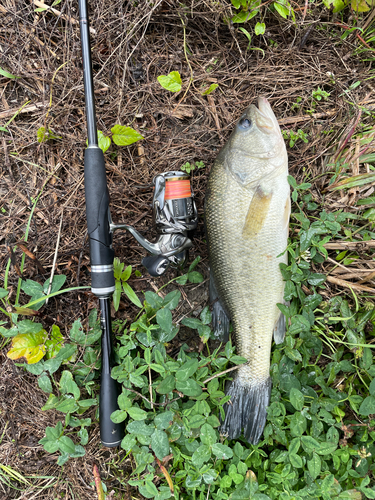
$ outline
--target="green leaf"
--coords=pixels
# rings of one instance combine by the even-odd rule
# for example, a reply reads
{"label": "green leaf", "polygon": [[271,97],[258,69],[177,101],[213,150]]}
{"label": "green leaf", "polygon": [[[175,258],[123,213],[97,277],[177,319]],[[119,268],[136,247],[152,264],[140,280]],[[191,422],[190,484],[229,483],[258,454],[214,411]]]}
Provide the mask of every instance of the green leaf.
{"label": "green leaf", "polygon": [[168,437],[166,433],[160,429],[156,429],[154,433],[152,434],[151,439],[151,447],[155,454],[158,459],[161,460],[169,454],[170,447]]}
{"label": "green leaf", "polygon": [[202,444],[206,445],[207,446],[212,446],[215,442],[216,444],[217,438],[216,433],[212,426],[206,423],[202,427],[200,431],[200,437]]}
{"label": "green leaf", "polygon": [[181,90],[182,86],[182,82],[181,77],[178,71],[173,71],[166,75],[161,75],[157,77],[157,79],[160,85],[167,90],[171,91],[172,92],[177,92]]}
{"label": "green leaf", "polygon": [[282,5],[276,1],[273,4],[278,13],[285,19],[286,19],[290,12],[288,8],[283,5]]}
{"label": "green leaf", "polygon": [[113,305],[116,312],[118,311],[119,306],[121,297],[122,289],[122,285],[120,281],[116,279],[115,284],[115,290],[113,294]]}
{"label": "green leaf", "polygon": [[71,454],[75,452],[75,446],[73,441],[67,436],[62,436],[59,440],[59,448],[63,453],[67,453]]}
{"label": "green leaf", "polygon": [[319,449],[316,450],[316,452],[320,455],[327,456],[332,454],[337,448],[337,444],[333,442],[322,442],[320,443],[319,444]]}
{"label": "green leaf", "polygon": [[303,463],[302,458],[298,455],[292,454],[294,453],[289,453],[289,460],[293,467],[297,467],[297,469],[301,469],[303,467]]}
{"label": "green leaf", "polygon": [[147,412],[137,407],[130,407],[132,408],[128,408],[127,411],[130,417],[134,420],[145,420],[147,417]]}
{"label": "green leaf", "polygon": [[[64,275],[55,275],[53,278],[52,284],[50,292],[51,294],[60,290],[64,284],[66,280],[66,276]],[[47,294],[50,282],[50,279],[47,279],[43,286],[43,291],[46,295]]]}
{"label": "green leaf", "polygon": [[156,387],[156,391],[160,394],[167,394],[171,392],[175,389],[175,378],[173,375],[169,375]]}
{"label": "green leaf", "polygon": [[375,396],[375,377],[370,384],[369,389],[369,391],[370,395]]}
{"label": "green leaf", "polygon": [[125,449],[127,452],[131,450],[136,444],[136,437],[132,434],[127,434],[123,439],[121,443],[121,448]]}
{"label": "green leaf", "polygon": [[65,370],[62,374],[60,381],[60,390],[62,394],[73,394],[73,395],[76,400],[79,399],[80,395],[80,391],[76,383],[73,379],[73,374],[69,371]]}
{"label": "green leaf", "polygon": [[15,79],[20,78],[22,77],[16,76],[10,73],[4,69],[0,67],[0,75],[10,79]]}
{"label": "green leaf", "polygon": [[362,403],[359,409],[359,414],[366,416],[367,416],[371,414],[375,414],[375,396],[369,396],[365,398],[365,399]]}
{"label": "green leaf", "polygon": [[173,415],[174,415],[172,411],[166,411],[164,412],[159,414],[155,416],[154,423],[157,429],[163,430],[168,428],[173,422]]}
{"label": "green leaf", "polygon": [[177,306],[179,302],[181,296],[181,292],[179,290],[175,290],[167,294],[162,303],[162,306],[171,310],[175,309]]}
{"label": "green leaf", "polygon": [[143,307],[139,299],[133,290],[129,285],[128,283],[124,282],[122,283],[123,289],[124,291],[130,301],[138,307],[141,308]]}
{"label": "green leaf", "polygon": [[180,382],[184,382],[189,378],[197,371],[198,367],[198,360],[196,359],[193,359],[189,360],[180,367],[176,374],[176,380]]}
{"label": "green leaf", "polygon": [[263,23],[257,22],[254,29],[256,35],[261,35],[265,33],[265,27],[266,29],[265,23]]}
{"label": "green leaf", "polygon": [[205,445],[201,445],[193,454],[192,459],[193,466],[194,465],[199,468],[211,458],[211,451],[210,447]]}
{"label": "green leaf", "polygon": [[319,450],[320,448],[320,443],[315,439],[311,436],[302,436],[301,438],[301,442],[302,442],[304,446],[309,452]]}
{"label": "green leaf", "polygon": [[246,11],[242,11],[232,17],[231,21],[234,23],[243,23],[248,21],[260,12],[258,10],[254,10],[250,12]]}
{"label": "green leaf", "polygon": [[47,393],[51,393],[52,391],[52,385],[50,379],[47,375],[43,375],[42,377],[39,377],[38,381],[38,385],[40,389]]}
{"label": "green leaf", "polygon": [[115,126],[110,129],[113,135],[112,138],[114,143],[119,146],[126,146],[134,143],[145,138],[135,130],[133,128],[120,125],[116,124]]}
{"label": "green leaf", "polygon": [[307,463],[308,469],[313,480],[317,478],[321,471],[321,460],[319,456],[314,452],[311,460],[308,460]]}
{"label": "green leaf", "polygon": [[182,382],[177,380],[176,385],[176,389],[181,392],[185,395],[191,397],[199,397],[202,392],[202,388],[193,379],[189,378],[188,380]]}
{"label": "green leaf", "polygon": [[188,273],[188,278],[191,283],[199,283],[203,282],[204,278],[201,273],[200,273],[196,271],[193,271]]}
{"label": "green leaf", "polygon": [[75,321],[74,322],[70,331],[70,339],[81,345],[85,345],[86,337],[86,336],[82,329],[82,325],[80,320],[79,319]]}
{"label": "green leaf", "polygon": [[227,446],[220,443],[214,443],[212,447],[212,451],[215,456],[219,459],[227,460],[233,457],[233,453],[232,449]]}
{"label": "green leaf", "polygon": [[77,410],[78,406],[76,402],[73,398],[69,397],[71,398],[65,399],[64,399],[59,403],[56,405],[56,409],[61,412],[64,413],[70,413]]}
{"label": "green leaf", "polygon": [[304,405],[304,397],[302,393],[296,388],[292,387],[290,391],[290,401],[296,410],[301,411]]}
{"label": "green leaf", "polygon": [[6,289],[2,288],[0,288],[0,299],[6,297],[8,295],[8,291]]}
{"label": "green leaf", "polygon": [[172,314],[169,308],[162,308],[157,311],[156,316],[156,320],[158,324],[162,329],[168,333],[170,333],[172,329]]}
{"label": "green leaf", "polygon": [[98,130],[97,134],[98,136],[98,144],[99,148],[103,151],[104,154],[107,151],[111,144],[111,141],[110,137],[104,135],[102,131]]}
{"label": "green leaf", "polygon": [[211,84],[209,88],[202,92],[202,96],[206,95],[210,95],[215,89],[219,87],[219,85],[214,83],[212,84]]}
{"label": "green leaf", "polygon": [[199,319],[195,318],[183,318],[181,322],[183,325],[193,329],[198,329],[202,324],[202,323]]}
{"label": "green leaf", "polygon": [[152,308],[157,310],[158,309],[162,307],[163,302],[163,298],[156,294],[156,293],[150,291],[146,291],[148,292],[145,292],[145,299],[146,301]]}
{"label": "green leaf", "polygon": [[126,430],[130,433],[137,435],[151,436],[154,432],[156,427],[147,425],[144,421],[132,421],[127,425]]}
{"label": "green leaf", "polygon": [[124,410],[116,410],[112,413],[111,414],[111,420],[116,424],[118,424],[126,419],[128,415],[126,411]]}

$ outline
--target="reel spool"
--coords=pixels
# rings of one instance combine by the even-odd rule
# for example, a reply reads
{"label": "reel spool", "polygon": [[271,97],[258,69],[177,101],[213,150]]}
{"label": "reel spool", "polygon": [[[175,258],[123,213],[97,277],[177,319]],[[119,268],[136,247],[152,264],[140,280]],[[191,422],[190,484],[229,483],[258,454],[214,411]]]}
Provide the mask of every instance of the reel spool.
{"label": "reel spool", "polygon": [[156,243],[151,243],[132,227],[126,224],[116,225],[110,224],[111,231],[122,228],[128,230],[135,238],[151,255],[143,258],[142,263],[146,268],[150,275],[156,277],[162,275],[171,264],[176,267],[182,266],[186,259],[188,249],[193,245],[187,234],[197,227],[197,211],[190,183],[190,176],[180,171],[172,171],[156,175],[153,181],[155,187],[153,201],[153,217],[157,230],[161,233]]}

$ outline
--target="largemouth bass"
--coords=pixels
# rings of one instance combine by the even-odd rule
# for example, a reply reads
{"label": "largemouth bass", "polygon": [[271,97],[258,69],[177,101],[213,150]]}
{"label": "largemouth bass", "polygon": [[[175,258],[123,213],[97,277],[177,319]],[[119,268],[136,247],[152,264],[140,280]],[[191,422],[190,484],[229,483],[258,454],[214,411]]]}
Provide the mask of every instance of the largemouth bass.
{"label": "largemouth bass", "polygon": [[270,355],[273,333],[277,344],[282,342],[285,334],[285,319],[276,304],[283,302],[284,284],[279,266],[281,262],[287,263],[287,242],[290,212],[290,188],[287,180],[288,164],[285,144],[276,118],[267,100],[261,96],[258,100],[258,107],[251,105],[242,115],[228,141],[218,154],[209,176],[205,202],[205,220],[209,253],[210,271],[210,300],[213,305],[213,322],[215,333],[220,340],[227,341],[229,333],[229,320],[232,324],[238,353],[249,361],[239,367],[227,391],[231,398],[225,407],[225,418],[220,431],[232,439],[239,437],[242,431],[249,442],[255,444],[260,440],[266,420],[266,408],[269,404],[271,388],[270,369]]}

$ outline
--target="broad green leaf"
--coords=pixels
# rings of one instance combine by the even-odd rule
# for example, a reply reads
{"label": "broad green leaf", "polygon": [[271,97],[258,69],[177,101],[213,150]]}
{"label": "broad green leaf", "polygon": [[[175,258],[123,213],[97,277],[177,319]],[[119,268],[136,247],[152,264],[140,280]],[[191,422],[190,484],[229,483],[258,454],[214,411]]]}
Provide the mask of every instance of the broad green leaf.
{"label": "broad green leaf", "polygon": [[263,23],[257,22],[254,29],[256,35],[261,35],[265,33],[265,23]]}
{"label": "broad green leaf", "polygon": [[246,11],[242,11],[232,17],[231,21],[234,23],[243,23],[248,21],[258,14],[259,11],[258,10],[254,10],[250,12]]}
{"label": "broad green leaf", "polygon": [[301,442],[302,442],[304,446],[309,452],[318,450],[320,447],[320,443],[315,439],[311,436],[302,436],[301,438]]}
{"label": "broad green leaf", "polygon": [[282,5],[276,1],[273,4],[278,13],[285,19],[287,19],[287,17],[289,14],[290,13],[288,8],[283,5]]}
{"label": "broad green leaf", "polygon": [[59,440],[59,449],[63,452],[71,454],[75,452],[75,446],[73,441],[67,436],[62,436]]}
{"label": "broad green leaf", "polygon": [[212,426],[208,424],[204,424],[201,429],[200,432],[200,438],[202,443],[207,446],[212,446],[215,442],[216,444],[217,438],[216,433]]}
{"label": "broad green leaf", "polygon": [[76,402],[73,398],[69,397],[69,399],[65,399],[65,398],[60,402],[57,404],[55,408],[63,413],[70,413],[77,410],[79,408],[77,403]]}
{"label": "broad green leaf", "polygon": [[215,89],[219,87],[219,85],[214,83],[212,84],[211,84],[209,88],[202,92],[202,96],[206,95],[210,95]]}
{"label": "broad green leaf", "polygon": [[161,460],[169,454],[170,447],[168,437],[166,433],[162,430],[156,429],[154,433],[152,434],[151,439],[151,447],[155,454],[158,459]]}
{"label": "broad green leaf", "polygon": [[372,4],[371,0],[351,0],[351,6],[355,12],[367,12],[369,11],[371,7],[369,6]]}
{"label": "broad green leaf", "polygon": [[81,345],[85,345],[86,338],[86,334],[83,332],[82,325],[80,319],[79,319],[75,321],[74,322],[70,331],[70,339]]}
{"label": "broad green leaf", "polygon": [[154,426],[150,426],[145,423],[145,421],[141,420],[143,421],[133,421],[131,422],[127,425],[126,430],[130,433],[137,435],[151,436],[154,432],[155,431],[155,427]]}
{"label": "broad green leaf", "polygon": [[115,290],[113,294],[113,305],[116,312],[118,311],[120,300],[121,299],[122,287],[121,281],[117,280],[115,282]]}
{"label": "broad green leaf", "polygon": [[169,308],[162,308],[157,311],[156,316],[156,320],[158,324],[162,329],[163,330],[168,333],[171,332],[172,328],[172,314]]}
{"label": "broad green leaf", "polygon": [[7,352],[7,357],[13,360],[16,360],[24,357],[28,364],[33,364],[42,359],[46,352],[46,348],[44,343],[47,337],[47,333],[44,329],[36,333],[30,333],[20,334],[12,338],[11,349]]}
{"label": "broad green leaf", "polygon": [[297,388],[293,387],[292,387],[290,391],[290,401],[296,410],[301,411],[304,405],[304,396]]}
{"label": "broad green leaf", "polygon": [[312,459],[307,461],[307,463],[308,469],[313,480],[317,478],[321,471],[321,460],[319,456],[314,452],[312,456]]}
{"label": "broad green leaf", "polygon": [[326,456],[331,454],[336,450],[338,445],[336,443],[328,442],[321,442],[319,447],[316,451],[319,455]]}
{"label": "broad green leaf", "polygon": [[175,290],[167,294],[162,303],[163,307],[167,308],[171,310],[175,309],[177,306],[179,302],[181,296],[181,292],[179,290]]}
{"label": "broad green leaf", "polygon": [[168,428],[173,422],[173,415],[174,415],[172,411],[165,411],[165,412],[157,414],[154,420],[154,424],[158,429],[163,430]]}
{"label": "broad green leaf", "polygon": [[127,434],[123,439],[121,443],[121,448],[125,449],[127,452],[131,450],[136,444],[136,437],[132,434]]}
{"label": "broad green leaf", "polygon": [[114,143],[119,146],[126,146],[134,143],[145,138],[135,130],[133,128],[120,125],[118,124],[111,128],[112,135],[113,134],[112,138]]}
{"label": "broad green leaf", "polygon": [[199,328],[202,324],[202,323],[199,319],[195,318],[183,318],[181,322],[182,322],[183,325],[193,329],[195,329]]}
{"label": "broad green leaf", "polygon": [[134,420],[145,420],[147,417],[147,412],[139,408],[135,407],[130,407],[132,408],[128,408],[127,411],[130,417]]}
{"label": "broad green leaf", "polygon": [[214,443],[212,447],[212,451],[215,456],[219,459],[227,460],[233,457],[233,453],[232,449],[227,446],[220,443]]}
{"label": "broad green leaf", "polygon": [[47,393],[51,393],[52,391],[52,385],[50,379],[47,375],[43,375],[42,377],[39,377],[38,381],[38,385],[40,389]]}
{"label": "broad green leaf", "polygon": [[130,287],[128,283],[124,282],[122,283],[123,289],[129,300],[133,303],[138,307],[141,308],[143,307],[139,299],[131,287]]}
{"label": "broad green leaf", "polygon": [[[64,275],[57,275],[53,277],[52,285],[51,288],[50,293],[52,293],[56,292],[60,290],[64,284],[66,280],[66,276]],[[47,279],[43,286],[43,291],[46,295],[47,294],[50,282],[50,279]]]}
{"label": "broad green leaf", "polygon": [[79,399],[80,395],[80,391],[76,383],[73,379],[72,373],[69,371],[65,370],[62,374],[60,381],[60,390],[62,394],[73,394],[73,395],[76,400]]}
{"label": "broad green leaf", "polygon": [[182,381],[177,381],[176,384],[176,389],[181,392],[185,395],[191,397],[199,397],[202,392],[202,388],[192,379],[190,378],[185,381],[181,382]]}
{"label": "broad green leaf", "polygon": [[193,453],[192,460],[193,465],[194,465],[199,468],[211,458],[211,450],[209,445],[202,445]]}
{"label": "broad green leaf", "polygon": [[8,291],[6,289],[2,288],[0,288],[0,299],[6,297],[8,295]]}
{"label": "broad green leaf", "polygon": [[157,77],[157,79],[160,85],[167,90],[171,91],[172,92],[177,92],[181,90],[182,86],[182,82],[181,77],[178,71],[173,71],[167,75],[161,75]]}
{"label": "broad green leaf", "polygon": [[156,387],[156,391],[160,394],[167,394],[171,392],[175,389],[175,378],[173,375],[169,375]]}
{"label": "broad green leaf", "polygon": [[124,410],[116,410],[111,414],[111,418],[112,422],[117,423],[123,422],[127,417],[127,412]]}
{"label": "broad green leaf", "polygon": [[365,398],[365,399],[362,403],[359,409],[359,414],[362,415],[367,416],[371,414],[375,414],[375,396],[369,396]]}
{"label": "broad green leaf", "polygon": [[107,151],[111,144],[111,141],[110,137],[104,135],[102,131],[98,130],[97,134],[98,136],[98,144],[99,148],[103,151],[104,154]]}
{"label": "broad green leaf", "polygon": [[193,359],[189,360],[180,367],[176,374],[176,380],[180,382],[184,382],[193,375],[197,371],[198,367],[198,360],[196,359]]}
{"label": "broad green leaf", "polygon": [[203,282],[204,278],[201,273],[200,273],[196,271],[193,271],[188,273],[188,278],[191,283],[199,283]]}
{"label": "broad green leaf", "polygon": [[148,292],[145,292],[145,299],[146,301],[152,308],[157,310],[158,309],[162,307],[163,302],[163,298],[156,294],[156,293],[150,291],[146,291]]}
{"label": "broad green leaf", "polygon": [[339,12],[345,8],[346,4],[343,0],[323,0],[323,4],[328,8],[333,7],[333,13]]}

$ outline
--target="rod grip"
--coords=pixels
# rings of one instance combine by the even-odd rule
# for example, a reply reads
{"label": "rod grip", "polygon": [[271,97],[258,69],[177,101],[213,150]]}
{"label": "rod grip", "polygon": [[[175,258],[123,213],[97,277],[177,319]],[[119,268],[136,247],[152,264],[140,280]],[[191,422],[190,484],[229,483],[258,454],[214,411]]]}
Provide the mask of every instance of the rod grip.
{"label": "rod grip", "polygon": [[91,275],[92,279],[92,290],[94,294],[104,296],[113,292],[115,288],[115,282],[113,272],[113,266],[114,252],[112,246],[112,234],[110,230],[110,225],[109,196],[106,177],[104,157],[102,150],[99,147],[91,146],[85,150],[84,165],[86,209],[87,225],[90,244]]}

